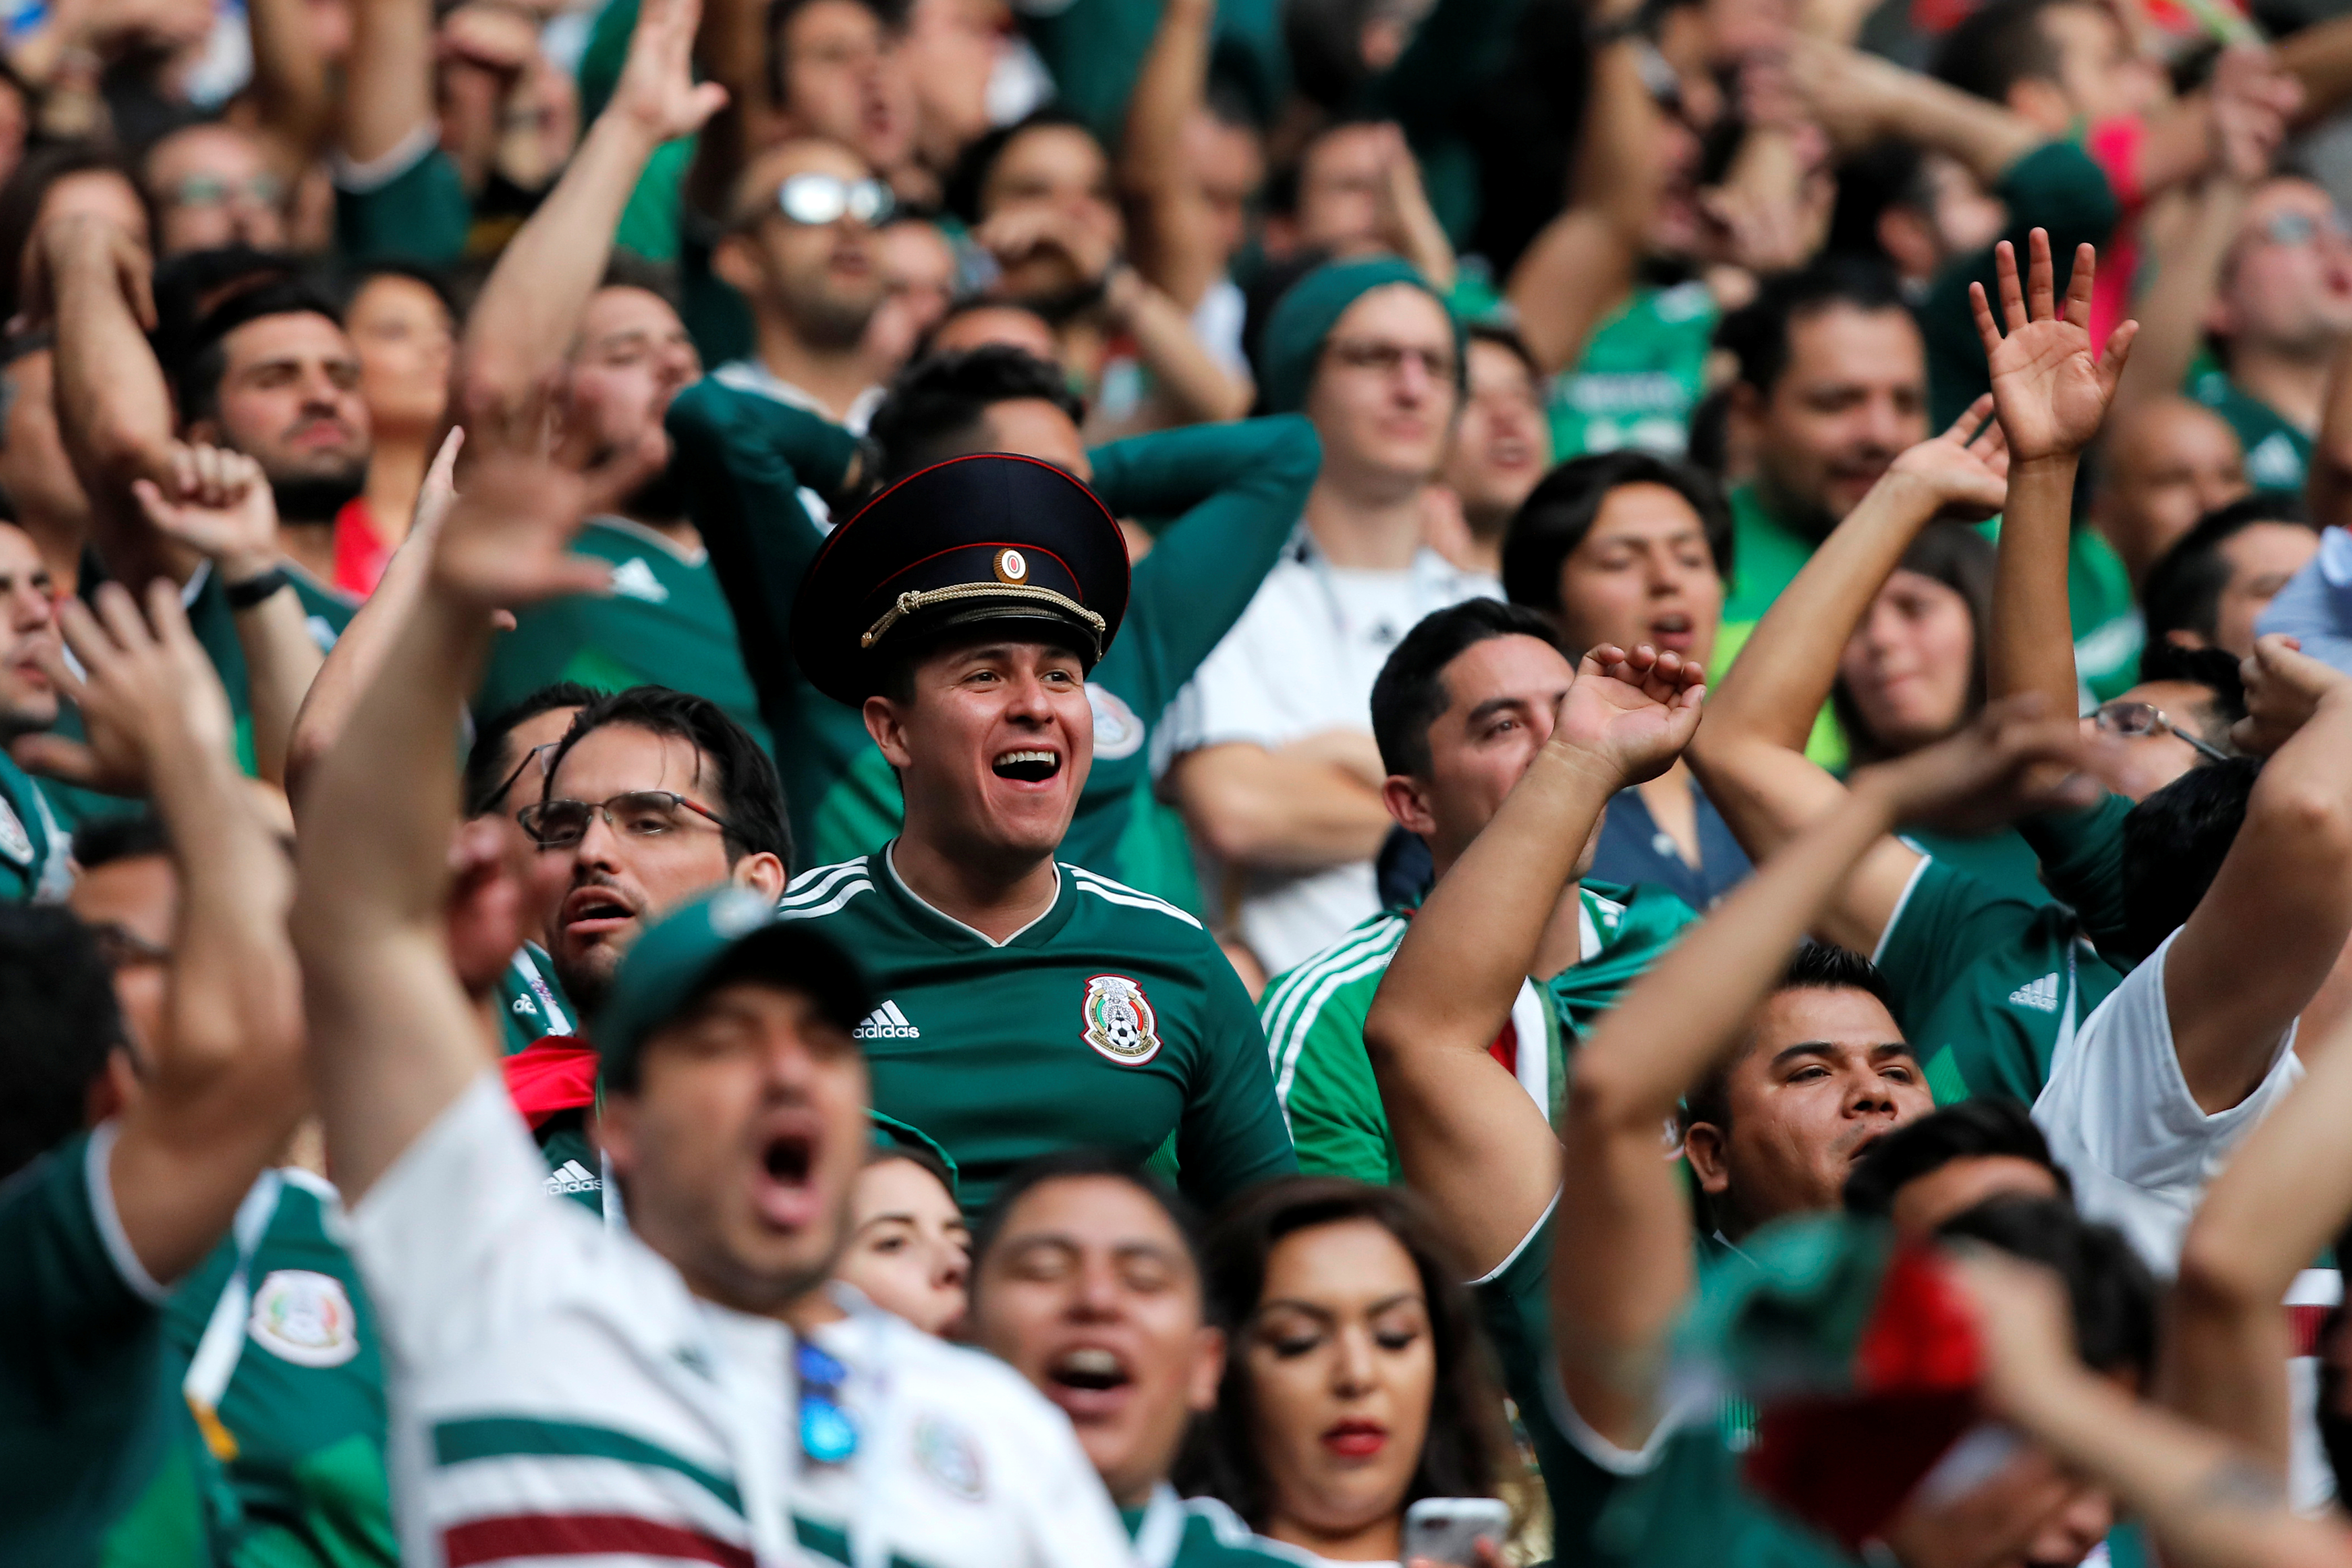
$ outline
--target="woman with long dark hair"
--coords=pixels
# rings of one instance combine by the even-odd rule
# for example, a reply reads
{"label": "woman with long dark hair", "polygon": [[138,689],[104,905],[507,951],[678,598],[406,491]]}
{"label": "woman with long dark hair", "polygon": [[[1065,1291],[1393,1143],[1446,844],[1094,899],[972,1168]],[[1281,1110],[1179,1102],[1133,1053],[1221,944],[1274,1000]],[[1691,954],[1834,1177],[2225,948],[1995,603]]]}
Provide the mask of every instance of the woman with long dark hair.
{"label": "woman with long dark hair", "polygon": [[1396,1562],[1402,1553],[1404,1511],[1423,1497],[1493,1496],[1515,1462],[1465,1275],[1420,1203],[1406,1191],[1330,1178],[1296,1177],[1267,1184],[1243,1196],[1213,1228],[1207,1252],[1208,1294],[1230,1337],[1218,1407],[1196,1429],[1182,1478],[1185,1491],[1218,1497],[1260,1534],[1330,1562]]}

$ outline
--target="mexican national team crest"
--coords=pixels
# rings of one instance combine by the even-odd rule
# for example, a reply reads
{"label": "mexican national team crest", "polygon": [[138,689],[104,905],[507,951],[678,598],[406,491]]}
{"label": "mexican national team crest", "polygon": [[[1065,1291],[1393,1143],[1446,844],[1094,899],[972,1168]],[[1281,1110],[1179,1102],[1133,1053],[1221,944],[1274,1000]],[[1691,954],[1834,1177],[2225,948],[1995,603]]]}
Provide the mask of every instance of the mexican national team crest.
{"label": "mexican national team crest", "polygon": [[351,1361],[360,1351],[355,1311],[341,1282],[332,1276],[307,1270],[287,1269],[269,1273],[255,1290],[248,1326],[253,1340],[281,1359],[310,1368],[331,1368]]}
{"label": "mexican national team crest", "polygon": [[1139,1065],[1151,1059],[1160,1047],[1155,1015],[1139,983],[1124,975],[1106,974],[1090,977],[1082,1008],[1085,1041],[1104,1057],[1125,1065]]}

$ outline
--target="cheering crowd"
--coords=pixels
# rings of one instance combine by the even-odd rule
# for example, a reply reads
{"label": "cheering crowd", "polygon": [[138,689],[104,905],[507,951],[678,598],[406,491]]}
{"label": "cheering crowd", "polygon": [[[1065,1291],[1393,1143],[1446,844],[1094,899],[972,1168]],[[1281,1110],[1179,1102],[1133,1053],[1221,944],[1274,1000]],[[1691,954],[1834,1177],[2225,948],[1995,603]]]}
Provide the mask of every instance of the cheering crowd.
{"label": "cheering crowd", "polygon": [[2278,0],[22,0],[0,25],[0,1568],[363,1568],[706,1563],[734,1568],[2352,1568],[2352,15]]}

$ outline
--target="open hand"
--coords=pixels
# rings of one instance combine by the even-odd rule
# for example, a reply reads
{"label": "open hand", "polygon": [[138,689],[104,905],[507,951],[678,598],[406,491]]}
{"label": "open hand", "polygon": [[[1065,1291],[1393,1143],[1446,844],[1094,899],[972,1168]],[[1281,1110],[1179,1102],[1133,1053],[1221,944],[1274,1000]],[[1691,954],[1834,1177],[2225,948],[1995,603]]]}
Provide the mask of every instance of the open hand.
{"label": "open hand", "polygon": [[1855,791],[1884,794],[1896,823],[1931,822],[1951,832],[1981,832],[2038,811],[2094,804],[2105,788],[2081,772],[2084,760],[2099,744],[2073,716],[2045,716],[2042,697],[2029,692],[1990,705],[1968,726],[1942,741],[1898,759],[1860,771],[1852,783]]}
{"label": "open hand", "polygon": [[1890,473],[1903,475],[1928,486],[1941,500],[1937,520],[1978,522],[1999,512],[2005,503],[2010,456],[2005,430],[1998,420],[1988,422],[1994,405],[1991,393],[1979,396],[1953,426],[1937,437],[1908,448],[1890,464]]}
{"label": "open hand", "polygon": [[2209,95],[2209,121],[2214,170],[2228,179],[2250,185],[2271,174],[2276,152],[2286,134],[2288,118],[2301,107],[2305,97],[2299,79],[2281,68],[2273,51],[2261,47],[2234,47],[2224,51],[2215,62]]}
{"label": "open hand", "polygon": [[1606,760],[1620,774],[1620,787],[1647,781],[1666,772],[1687,744],[1698,725],[1705,689],[1705,671],[1694,661],[1643,645],[1630,651],[1605,643],[1590,649],[1580,660],[1574,683],[1561,700],[1553,739]]}
{"label": "open hand", "polygon": [[132,482],[132,490],[149,521],[167,536],[197,551],[214,563],[226,582],[240,582],[268,571],[279,559],[274,495],[258,462],[242,453],[200,444],[175,443],[172,452],[168,489],[144,478]]}
{"label": "open hand", "polygon": [[86,744],[47,735],[26,737],[14,751],[19,763],[38,772],[105,793],[133,796],[152,795],[167,773],[231,757],[234,726],[227,697],[206,653],[190,630],[175,584],[160,576],[149,585],[145,619],[129,592],[117,583],[102,584],[96,592],[96,614],[75,598],[63,601],[58,612],[61,631],[86,674],[77,675],[54,647],[39,655],[49,677],[82,713],[89,740]]}
{"label": "open hand", "polygon": [[2240,664],[2248,715],[2233,723],[2230,739],[2250,755],[2267,756],[2283,745],[2311,717],[2328,692],[2352,689],[2352,677],[2301,652],[2298,639],[2279,633],[2258,637],[2253,651]]}
{"label": "open hand", "polygon": [[727,89],[716,82],[695,83],[690,55],[701,12],[701,0],[647,0],[642,5],[623,70],[609,104],[612,110],[632,120],[657,143],[696,132],[727,103]]}
{"label": "open hand", "polygon": [[2136,321],[2120,323],[2095,359],[2088,327],[2096,258],[2093,246],[2078,246],[2063,314],[2057,310],[2048,232],[2037,227],[2031,232],[2030,277],[2021,289],[2013,247],[2005,240],[1996,247],[1997,280],[2001,300],[2002,324],[1997,324],[1981,283],[1970,283],[1970,301],[1989,361],[1995,407],[2007,435],[2012,462],[2073,456],[2096,437],[2138,328]]}

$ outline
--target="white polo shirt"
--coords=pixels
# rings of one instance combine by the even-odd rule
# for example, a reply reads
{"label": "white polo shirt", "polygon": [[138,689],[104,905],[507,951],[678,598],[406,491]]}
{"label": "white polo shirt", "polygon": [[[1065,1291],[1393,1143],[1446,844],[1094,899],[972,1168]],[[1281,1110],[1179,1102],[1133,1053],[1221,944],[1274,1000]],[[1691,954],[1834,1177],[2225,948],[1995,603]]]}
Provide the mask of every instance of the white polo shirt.
{"label": "white polo shirt", "polygon": [[[1238,741],[1274,749],[1323,731],[1351,730],[1369,735],[1370,688],[1395,645],[1426,616],[1471,597],[1500,597],[1500,584],[1490,576],[1460,571],[1425,548],[1404,572],[1349,569],[1332,566],[1302,524],[1240,618],[1172,703],[1154,742],[1155,773],[1188,752]],[[1271,974],[1289,969],[1322,950],[1379,909],[1373,865],[1369,859],[1302,874],[1232,867],[1203,860],[1201,882],[1214,909],[1228,919]]]}
{"label": "white polo shirt", "polygon": [[933,1342],[865,1305],[812,1337],[849,1371],[840,1398],[860,1435],[855,1456],[839,1466],[811,1465],[797,1449],[801,1403],[791,1329],[695,1298],[673,1266],[625,1229],[608,1228],[578,1205],[544,1193],[545,1165],[494,1071],[486,1073],[410,1147],[352,1213],[352,1247],[376,1306],[387,1384],[391,1482],[404,1562],[416,1568],[473,1563],[575,1564],[704,1561],[761,1568],[814,1563],[950,1568],[1128,1563],[1124,1534],[1065,1420],[1006,1368]]}

